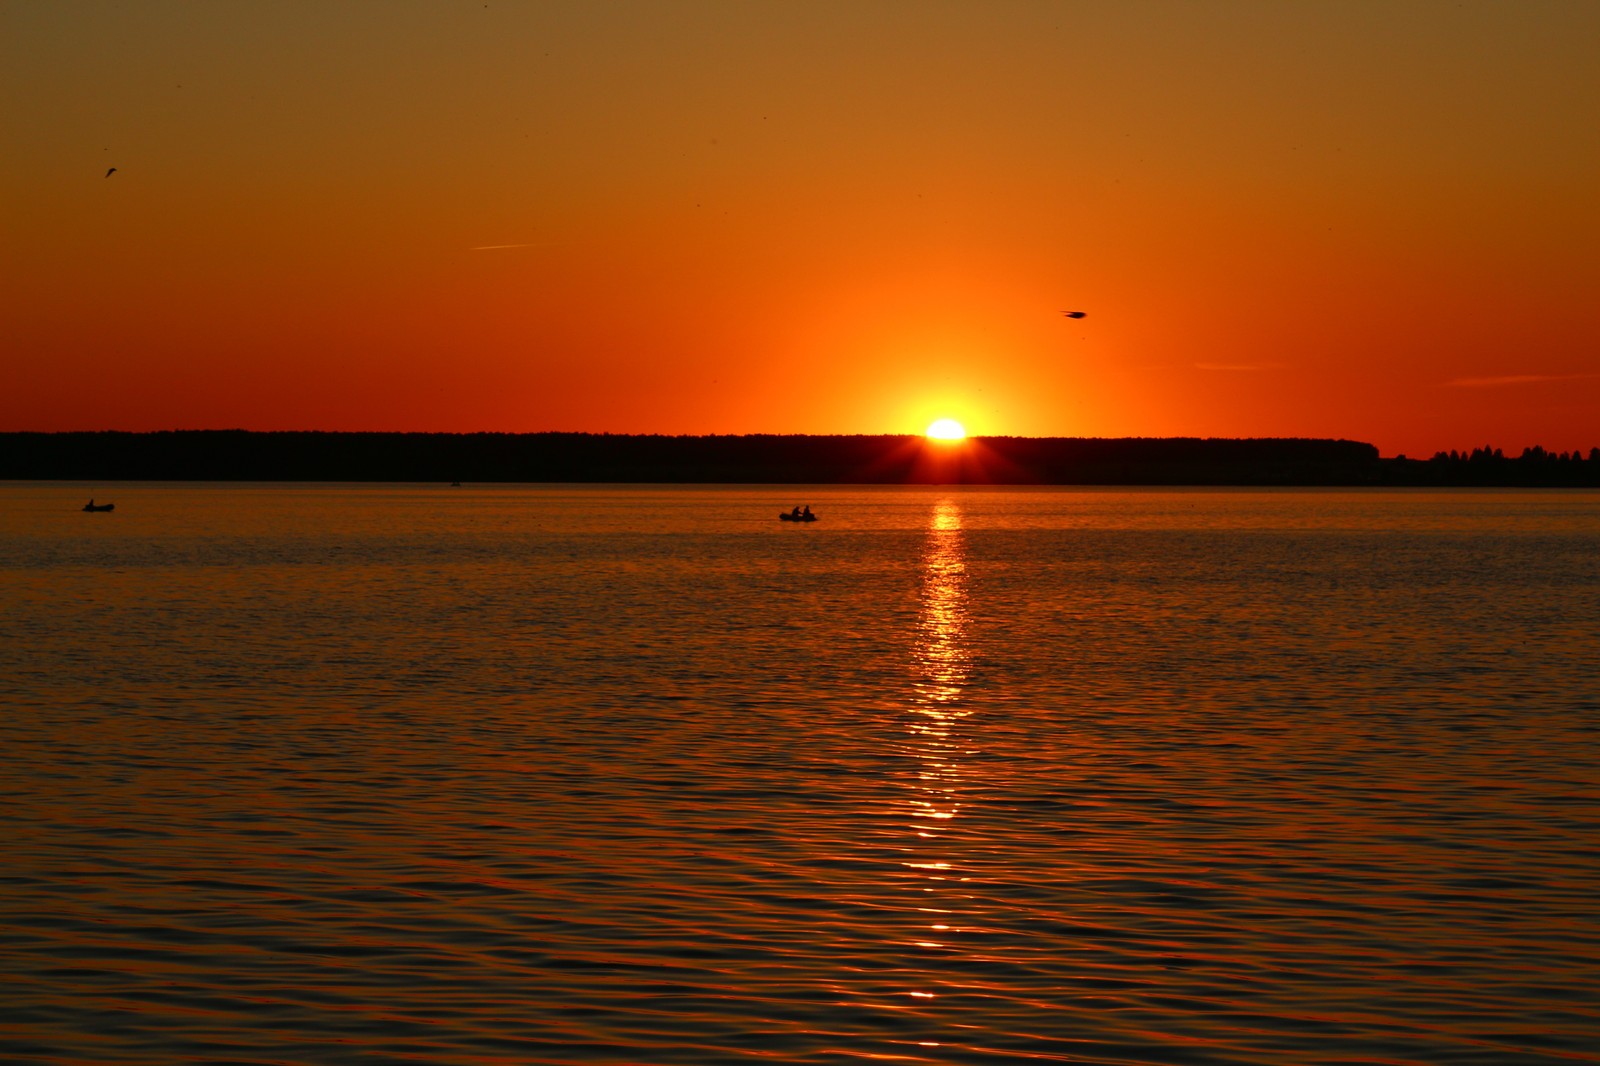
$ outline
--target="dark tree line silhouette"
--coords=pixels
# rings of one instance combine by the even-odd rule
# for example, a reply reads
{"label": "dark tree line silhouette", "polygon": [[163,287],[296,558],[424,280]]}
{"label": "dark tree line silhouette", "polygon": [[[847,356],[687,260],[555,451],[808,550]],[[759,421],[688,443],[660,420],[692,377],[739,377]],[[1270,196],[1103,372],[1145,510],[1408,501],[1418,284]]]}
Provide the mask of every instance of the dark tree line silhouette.
{"label": "dark tree line silhouette", "polygon": [[0,433],[0,478],[68,480],[236,480],[291,481],[925,484],[1289,485],[1600,485],[1600,452],[1551,454],[1534,447],[1513,460],[1490,448],[1438,454],[1430,460],[1382,459],[1371,444],[1346,440],[1181,438],[976,438],[954,445],[903,435],[808,436],[802,435],[678,436],[589,434],[267,432],[219,431]]}
{"label": "dark tree line silhouette", "polygon": [[1350,441],[1189,439],[979,438],[956,446],[903,435],[811,436],[801,435],[663,436],[562,433],[500,434],[173,431],[150,433],[104,432],[0,435],[0,478],[87,480],[461,481],[665,483],[1348,484],[1374,481],[1377,450],[1370,445]]}
{"label": "dark tree line silhouette", "polygon": [[1394,462],[1411,484],[1453,486],[1600,487],[1600,447],[1590,447],[1586,457],[1581,450],[1551,452],[1538,445],[1525,448],[1516,458],[1506,456],[1500,448],[1487,445],[1465,451],[1438,451],[1425,463],[1407,461],[1402,457]]}

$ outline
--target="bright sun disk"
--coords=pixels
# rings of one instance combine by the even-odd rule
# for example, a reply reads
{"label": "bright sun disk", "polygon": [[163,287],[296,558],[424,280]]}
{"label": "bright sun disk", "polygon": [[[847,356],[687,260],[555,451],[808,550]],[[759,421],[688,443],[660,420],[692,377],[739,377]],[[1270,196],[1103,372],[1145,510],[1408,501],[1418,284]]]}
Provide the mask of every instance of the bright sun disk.
{"label": "bright sun disk", "polygon": [[947,418],[943,418],[935,421],[928,426],[924,434],[930,439],[953,441],[964,439],[966,435],[964,427],[957,421]]}

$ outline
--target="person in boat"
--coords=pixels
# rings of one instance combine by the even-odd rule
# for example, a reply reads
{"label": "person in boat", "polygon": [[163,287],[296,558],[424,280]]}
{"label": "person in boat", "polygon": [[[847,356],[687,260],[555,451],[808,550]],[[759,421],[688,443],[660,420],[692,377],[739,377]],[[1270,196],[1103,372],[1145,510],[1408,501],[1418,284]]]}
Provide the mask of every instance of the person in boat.
{"label": "person in boat", "polygon": [[802,516],[801,508],[797,505],[791,510],[790,515],[792,519],[799,520]]}
{"label": "person in boat", "polygon": [[815,518],[808,504],[806,505],[800,515],[803,520],[811,520]]}

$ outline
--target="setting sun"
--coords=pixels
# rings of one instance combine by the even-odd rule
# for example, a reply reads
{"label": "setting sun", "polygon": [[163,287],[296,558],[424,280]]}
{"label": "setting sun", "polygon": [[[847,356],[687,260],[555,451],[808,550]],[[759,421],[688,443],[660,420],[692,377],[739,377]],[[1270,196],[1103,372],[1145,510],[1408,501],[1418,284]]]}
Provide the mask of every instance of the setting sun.
{"label": "setting sun", "polygon": [[950,418],[944,418],[935,421],[928,426],[925,433],[928,438],[937,440],[954,441],[963,440],[966,436],[966,432],[962,424]]}

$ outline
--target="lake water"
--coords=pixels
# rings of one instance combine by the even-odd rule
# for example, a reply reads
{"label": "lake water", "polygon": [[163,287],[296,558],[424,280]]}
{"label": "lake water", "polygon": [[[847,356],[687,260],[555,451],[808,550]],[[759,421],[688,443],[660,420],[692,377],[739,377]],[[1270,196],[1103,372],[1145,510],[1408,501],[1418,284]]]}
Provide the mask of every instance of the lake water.
{"label": "lake water", "polygon": [[[1511,1064],[1600,1062],[1600,494],[1543,492],[978,490],[817,488],[68,485],[0,484],[0,1059],[12,1063],[685,1063]],[[797,527],[775,515],[804,502],[823,520]],[[117,504],[110,515],[78,511],[90,491]]]}

